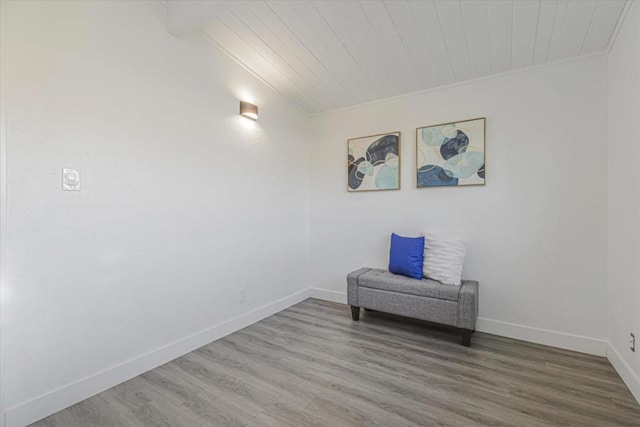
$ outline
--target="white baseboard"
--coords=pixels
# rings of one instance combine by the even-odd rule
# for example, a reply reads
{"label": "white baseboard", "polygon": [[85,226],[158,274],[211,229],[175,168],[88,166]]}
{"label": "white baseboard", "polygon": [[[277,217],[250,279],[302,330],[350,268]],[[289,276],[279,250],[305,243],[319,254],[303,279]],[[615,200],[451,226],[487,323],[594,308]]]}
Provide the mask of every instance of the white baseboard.
{"label": "white baseboard", "polygon": [[346,293],[337,291],[329,290],[318,288],[309,288],[309,297],[338,303],[347,304],[347,297]]}
{"label": "white baseboard", "polygon": [[640,379],[636,373],[622,357],[616,348],[609,342],[607,346],[607,357],[611,364],[618,373],[636,400],[640,403]]}
{"label": "white baseboard", "polygon": [[[477,330],[492,334],[521,340],[591,354],[601,356],[606,356],[606,351],[607,341],[598,339],[571,334],[510,323],[483,318],[478,318]],[[310,288],[309,297],[346,304],[347,300],[346,293],[342,292],[317,288]]]}
{"label": "white baseboard", "polygon": [[5,427],[23,427],[39,420],[112,387],[205,345],[252,324],[302,301],[309,297],[309,288],[286,297],[178,340],[156,349],[128,360],[22,403],[6,409],[5,414]]}
{"label": "white baseboard", "polygon": [[607,340],[600,339],[556,331],[489,319],[479,317],[476,327],[478,331],[534,343],[600,356],[606,356],[606,352]]}

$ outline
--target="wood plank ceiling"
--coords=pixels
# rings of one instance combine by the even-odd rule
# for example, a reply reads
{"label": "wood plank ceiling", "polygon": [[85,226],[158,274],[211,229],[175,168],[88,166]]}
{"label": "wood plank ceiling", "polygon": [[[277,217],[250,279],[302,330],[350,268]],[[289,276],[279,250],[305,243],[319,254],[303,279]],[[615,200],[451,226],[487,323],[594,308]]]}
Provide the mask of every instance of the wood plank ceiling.
{"label": "wood plank ceiling", "polygon": [[563,59],[606,50],[625,5],[625,0],[526,0],[316,1],[225,1],[219,2],[203,28],[205,34],[231,56],[311,115],[340,108]]}

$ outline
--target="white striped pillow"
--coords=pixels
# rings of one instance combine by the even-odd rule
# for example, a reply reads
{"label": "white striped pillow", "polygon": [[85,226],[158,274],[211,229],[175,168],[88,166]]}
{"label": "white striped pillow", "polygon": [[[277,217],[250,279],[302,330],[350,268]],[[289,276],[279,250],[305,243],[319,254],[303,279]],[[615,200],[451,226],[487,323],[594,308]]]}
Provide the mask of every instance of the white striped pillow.
{"label": "white striped pillow", "polygon": [[425,248],[423,266],[423,276],[449,285],[461,285],[464,262],[466,251],[466,246],[464,237],[459,234],[450,234],[442,233],[424,232],[425,240]]}

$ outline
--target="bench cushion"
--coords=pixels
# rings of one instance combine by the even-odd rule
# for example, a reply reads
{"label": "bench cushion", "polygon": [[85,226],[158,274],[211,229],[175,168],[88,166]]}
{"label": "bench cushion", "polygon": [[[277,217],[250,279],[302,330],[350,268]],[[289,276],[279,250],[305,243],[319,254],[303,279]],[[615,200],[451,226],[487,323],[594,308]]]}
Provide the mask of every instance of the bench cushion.
{"label": "bench cushion", "polygon": [[359,286],[368,288],[377,289],[406,294],[453,301],[458,301],[461,286],[444,285],[436,281],[428,279],[417,280],[394,274],[385,270],[377,269],[371,269],[359,275],[357,280]]}

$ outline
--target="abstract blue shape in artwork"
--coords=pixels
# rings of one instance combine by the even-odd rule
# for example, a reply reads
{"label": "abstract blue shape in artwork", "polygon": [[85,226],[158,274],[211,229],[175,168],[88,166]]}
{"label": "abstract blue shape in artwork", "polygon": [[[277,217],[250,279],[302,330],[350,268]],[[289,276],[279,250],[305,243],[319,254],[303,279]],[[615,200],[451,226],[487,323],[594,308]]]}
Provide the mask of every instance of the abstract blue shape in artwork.
{"label": "abstract blue shape in artwork", "polygon": [[375,178],[375,182],[376,188],[381,189],[392,189],[398,187],[398,173],[397,168],[393,168],[386,164],[384,164],[377,173]]}
{"label": "abstract blue shape in artwork", "polygon": [[374,165],[378,164],[380,162],[384,162],[388,154],[398,155],[398,146],[399,148],[398,139],[398,135],[388,134],[390,135],[385,135],[381,138],[372,143],[367,149],[367,153],[369,157],[369,161]]}
{"label": "abstract blue shape in artwork", "polygon": [[442,126],[435,126],[431,127],[426,127],[421,130],[421,137],[423,142],[428,146],[439,147],[444,143],[446,139],[442,132],[444,127]]}
{"label": "abstract blue shape in artwork", "polygon": [[469,144],[469,139],[467,135],[463,132],[457,129],[455,138],[446,138],[443,143],[440,147],[440,152],[443,159],[447,160],[465,151]]}
{"label": "abstract blue shape in artwork", "polygon": [[483,164],[480,169],[479,169],[477,173],[480,178],[484,179],[485,177],[485,165]]}
{"label": "abstract blue shape in artwork", "polygon": [[476,151],[469,151],[467,152],[463,152],[450,158],[444,163],[443,167],[448,175],[457,178],[468,178],[477,173],[484,163],[484,157],[483,153]]}
{"label": "abstract blue shape in artwork", "polygon": [[350,154],[348,157],[348,185],[350,189],[355,189],[359,188],[362,182],[362,179],[357,172],[358,167],[361,162],[365,161],[364,157],[354,161],[354,157]]}
{"label": "abstract blue shape in artwork", "polygon": [[453,177],[450,171],[446,171],[442,167],[434,165],[425,165],[418,170],[417,175],[418,187],[448,186],[458,186],[458,179]]}
{"label": "abstract blue shape in artwork", "polygon": [[374,171],[374,167],[371,163],[367,161],[362,161],[364,162],[359,163],[357,167],[357,170],[358,174],[363,176],[366,175],[373,175]]}

